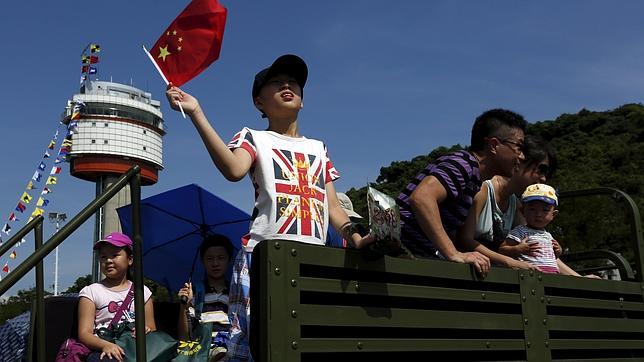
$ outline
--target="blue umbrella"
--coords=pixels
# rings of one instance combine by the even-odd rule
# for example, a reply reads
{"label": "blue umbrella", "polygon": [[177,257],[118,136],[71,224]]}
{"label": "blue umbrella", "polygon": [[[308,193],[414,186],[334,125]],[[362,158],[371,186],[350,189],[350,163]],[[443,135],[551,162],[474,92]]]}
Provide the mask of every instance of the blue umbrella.
{"label": "blue umbrella", "polygon": [[[203,273],[202,263],[196,263],[199,245],[205,235],[215,233],[227,236],[232,242],[236,250],[240,249],[241,237],[249,231],[250,216],[239,209],[195,184],[191,184],[141,200],[141,230],[143,242],[144,276],[161,284],[173,291],[178,291],[194,274],[200,277]],[[132,235],[131,204],[117,209],[123,232]]]}

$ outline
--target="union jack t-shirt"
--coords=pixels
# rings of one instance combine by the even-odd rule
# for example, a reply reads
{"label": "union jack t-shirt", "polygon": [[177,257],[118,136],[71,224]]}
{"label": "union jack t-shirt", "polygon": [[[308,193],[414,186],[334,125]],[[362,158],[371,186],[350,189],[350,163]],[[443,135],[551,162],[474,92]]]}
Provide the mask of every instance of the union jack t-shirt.
{"label": "union jack t-shirt", "polygon": [[251,252],[260,241],[270,239],[285,239],[320,245],[324,245],[328,226],[328,201],[326,197],[325,185],[339,178],[339,174],[328,157],[325,145],[320,141],[302,137],[296,138],[283,135],[270,131],[260,131],[244,128],[234,136],[227,146],[231,149],[243,148],[252,156],[253,163],[249,172],[255,191],[255,202],[249,235],[242,242],[246,251]]}

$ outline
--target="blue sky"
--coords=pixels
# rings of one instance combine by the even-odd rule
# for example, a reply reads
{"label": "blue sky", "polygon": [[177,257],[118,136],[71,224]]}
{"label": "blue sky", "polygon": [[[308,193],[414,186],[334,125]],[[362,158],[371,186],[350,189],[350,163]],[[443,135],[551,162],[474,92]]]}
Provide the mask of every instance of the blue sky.
{"label": "blue sky", "polygon": [[[574,113],[581,109],[604,110],[640,100],[644,90],[644,26],[641,20],[644,2],[570,1],[519,2],[515,1],[299,1],[223,1],[229,12],[220,60],[182,88],[198,97],[209,118],[225,140],[244,126],[261,129],[267,125],[252,105],[250,92],[253,75],[283,53],[297,53],[307,61],[310,71],[304,99],[305,106],[299,117],[301,134],[326,141],[330,155],[342,177],[335,185],[340,192],[376,179],[382,166],[429,152],[439,145],[468,144],[472,120],[486,108],[505,107],[521,113],[532,122],[551,119],[563,113]],[[81,51],[90,41],[101,44],[99,79],[128,83],[151,92],[156,99],[163,99],[164,85],[139,47],[153,44],[188,1],[120,0],[92,2],[38,0],[27,2],[12,1],[4,5],[0,16],[3,32],[0,61],[3,85],[0,89],[1,128],[0,139],[5,150],[3,175],[0,179],[0,223],[4,223],[16,204],[54,132],[66,101],[78,90]],[[164,139],[164,167],[158,184],[143,189],[144,197],[190,183],[199,184],[242,209],[251,211],[253,194],[249,180],[230,184],[217,172],[191,124],[162,103],[168,133]],[[59,288],[64,290],[79,276],[90,272],[93,219],[89,221],[61,246]],[[70,177],[66,164],[46,210],[74,215],[95,196],[93,184]],[[19,261],[33,249],[32,237],[17,250]],[[53,284],[53,257],[46,260],[46,284]],[[31,274],[9,292],[34,285]],[[47,222],[44,232],[49,236],[55,229]],[[9,259],[0,256],[2,266]]]}

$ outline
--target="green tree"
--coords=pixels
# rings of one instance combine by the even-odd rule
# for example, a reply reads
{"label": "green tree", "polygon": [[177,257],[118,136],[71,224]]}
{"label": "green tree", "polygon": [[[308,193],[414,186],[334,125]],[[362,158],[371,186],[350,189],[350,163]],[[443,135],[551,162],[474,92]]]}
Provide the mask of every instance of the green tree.
{"label": "green tree", "polygon": [[91,274],[86,274],[88,275],[82,276],[77,278],[73,285],[68,288],[64,293],[79,293],[82,288],[91,284],[92,284],[92,278]]}

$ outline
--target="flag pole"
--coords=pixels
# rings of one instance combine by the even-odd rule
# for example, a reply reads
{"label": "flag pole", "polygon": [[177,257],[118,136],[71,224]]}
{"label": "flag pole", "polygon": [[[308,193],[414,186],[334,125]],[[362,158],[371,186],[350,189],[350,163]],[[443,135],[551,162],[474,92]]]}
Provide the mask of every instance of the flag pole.
{"label": "flag pole", "polygon": [[[166,85],[170,84],[169,83],[167,79],[163,73],[160,68],[144,45],[142,45],[142,47],[144,51],[162,78]],[[186,118],[186,116],[180,102],[178,100],[176,103],[178,106],[180,110],[183,117],[184,118]]]}

